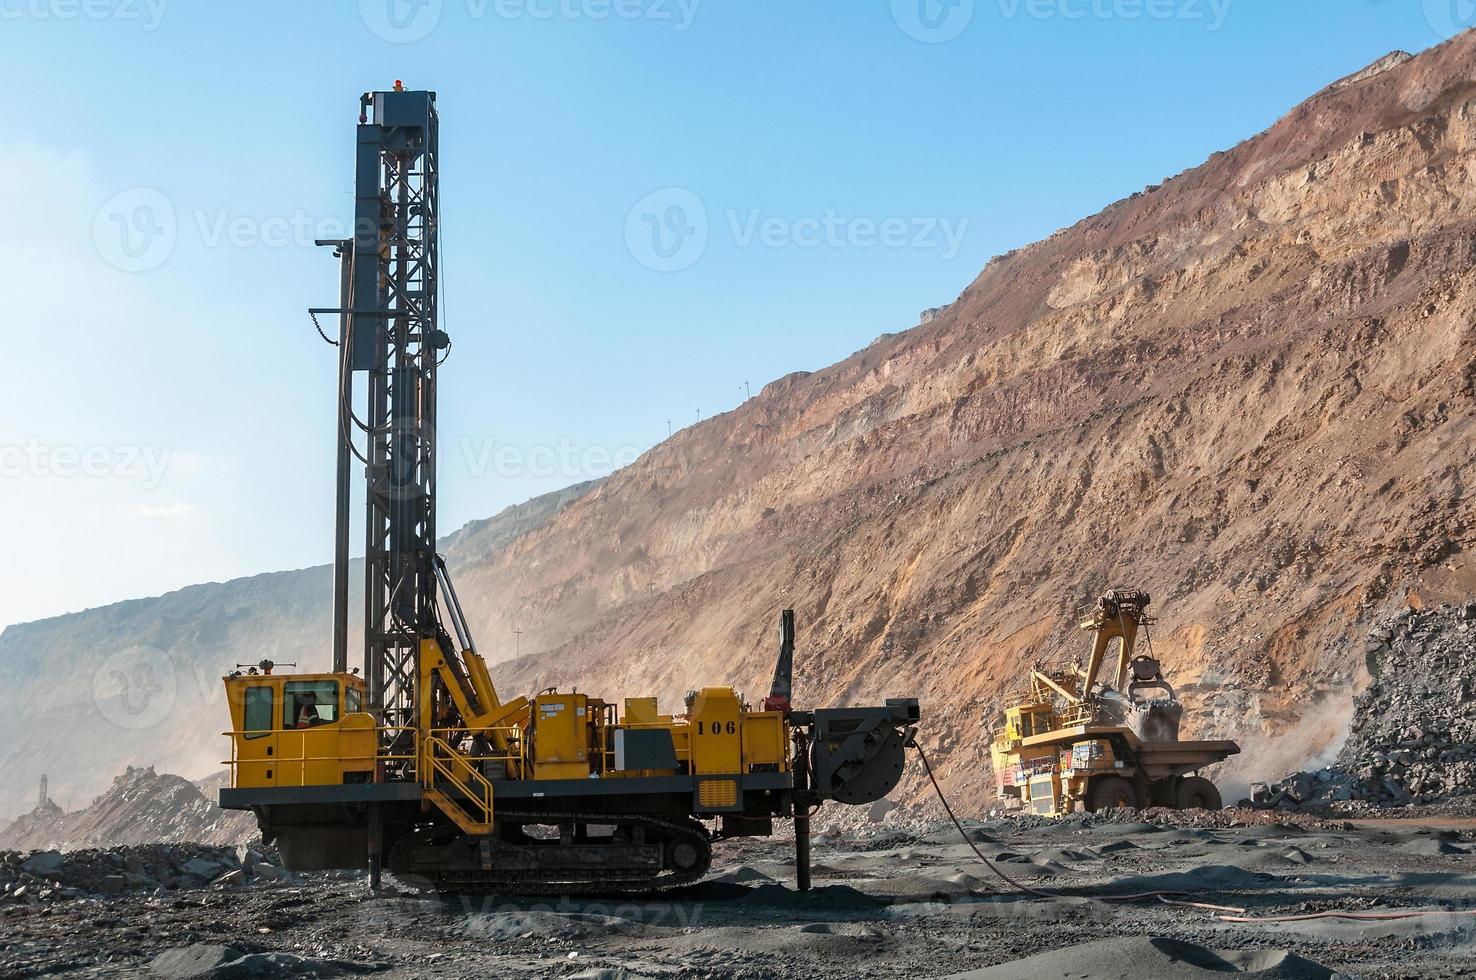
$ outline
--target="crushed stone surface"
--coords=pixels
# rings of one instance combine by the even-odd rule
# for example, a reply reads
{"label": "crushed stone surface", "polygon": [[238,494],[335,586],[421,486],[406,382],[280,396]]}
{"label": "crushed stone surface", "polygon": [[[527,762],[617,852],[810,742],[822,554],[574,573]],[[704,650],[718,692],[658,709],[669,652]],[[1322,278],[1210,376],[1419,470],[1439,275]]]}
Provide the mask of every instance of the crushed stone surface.
{"label": "crushed stone surface", "polygon": [[[1260,977],[1461,977],[1476,973],[1476,920],[1450,913],[1476,907],[1476,831],[1432,828],[1408,821],[1372,827],[1302,816],[1295,822],[1267,822],[1252,810],[1208,815],[1120,814],[1060,821],[1021,819],[968,822],[968,836],[1013,878],[1060,896],[1044,900],[1018,894],[982,865],[950,824],[922,824],[823,836],[814,843],[815,889],[794,892],[791,842],[721,842],[712,876],[701,883],[657,897],[529,899],[508,895],[435,895],[394,880],[374,895],[361,874],[291,875],[277,869],[269,851],[177,845],[68,853],[4,854],[0,925],[0,976],[179,977],[331,976],[434,977],[877,977],[1102,975],[1110,962],[1135,965],[1135,977],[1212,975],[1229,968]],[[1103,903],[1093,897],[1159,888],[1188,892],[1188,897],[1268,916],[1341,909],[1434,909],[1434,917],[1387,922],[1226,923],[1210,911],[1146,901]],[[120,860],[124,872],[153,880],[113,891]],[[1186,972],[1163,973],[1170,960]]]}

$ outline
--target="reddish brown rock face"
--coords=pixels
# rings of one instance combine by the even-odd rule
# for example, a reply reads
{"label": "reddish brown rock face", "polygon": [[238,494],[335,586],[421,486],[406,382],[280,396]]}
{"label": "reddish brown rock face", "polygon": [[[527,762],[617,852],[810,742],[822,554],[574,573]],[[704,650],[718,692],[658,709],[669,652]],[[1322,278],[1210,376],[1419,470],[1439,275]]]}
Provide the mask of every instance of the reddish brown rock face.
{"label": "reddish brown rock face", "polygon": [[1476,592],[1464,549],[1472,539],[1470,496],[1476,243],[1476,37],[1465,37],[1411,60],[1394,57],[1317,95],[1265,132],[1197,168],[990,265],[960,298],[923,326],[881,340],[828,370],[780,379],[743,407],[681,433],[502,551],[465,559],[461,575],[490,637],[521,625],[524,659],[499,671],[502,684],[665,694],[720,680],[761,695],[780,607],[798,609],[797,703],[920,694],[955,793],[986,793],[983,710],[1034,656],[1076,651],[1073,610],[1108,585],[1142,586],[1157,596],[1156,650],[1189,697],[1188,732],[1216,727],[1230,735],[1289,724],[1316,687],[1356,680],[1361,661],[1352,624],[1415,588],[1427,603]]}
{"label": "reddish brown rock face", "polygon": [[[501,687],[518,692],[559,684],[608,696],[659,693],[668,705],[698,685],[733,683],[755,700],[768,690],[780,608],[798,610],[795,704],[857,702],[895,694],[923,697],[924,740],[961,807],[984,804],[990,782],[982,717],[1031,660],[1080,650],[1073,612],[1111,585],[1139,586],[1155,595],[1154,651],[1188,704],[1185,733],[1236,736],[1291,728],[1318,690],[1359,680],[1365,624],[1412,589],[1426,605],[1476,594],[1470,547],[1476,233],[1476,37],[1470,34],[1412,59],[1392,57],[1318,94],[1264,133],[1159,186],[991,264],[957,300],[911,331],[884,337],[836,366],[775,381],[737,410],[690,427],[596,487],[533,502],[456,535],[448,554],[483,651],[506,662],[518,627],[523,659],[496,668]],[[0,643],[10,682],[0,694],[0,775],[28,804],[42,771],[75,801],[100,793],[127,761],[197,776],[219,757],[223,707],[206,694],[233,662],[258,660],[264,648],[307,669],[327,662],[327,575],[321,568],[199,588],[8,630]],[[177,679],[167,718],[146,730],[107,723],[88,684],[119,647],[157,647]],[[82,752],[97,763],[89,774],[69,767]],[[84,678],[75,690],[47,682],[56,675]],[[40,719],[75,719],[62,733]],[[927,798],[914,780],[902,798]]]}

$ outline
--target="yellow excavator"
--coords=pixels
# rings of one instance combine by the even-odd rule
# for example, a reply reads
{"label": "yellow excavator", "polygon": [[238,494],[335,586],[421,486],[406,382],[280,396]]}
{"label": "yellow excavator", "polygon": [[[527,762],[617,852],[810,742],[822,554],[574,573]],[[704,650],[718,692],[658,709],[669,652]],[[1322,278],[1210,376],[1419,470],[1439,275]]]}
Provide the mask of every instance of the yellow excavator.
{"label": "yellow excavator", "polygon": [[[809,888],[809,820],[822,802],[873,803],[896,787],[920,716],[916,698],[889,699],[882,705],[797,711],[790,703],[795,637],[793,612],[782,612],[778,662],[767,698],[751,705],[730,686],[713,685],[688,693],[679,712],[664,714],[654,696],[610,700],[575,690],[548,690],[503,701],[475,644],[445,562],[436,552],[436,381],[451,342],[437,324],[439,230],[438,119],[435,92],[407,91],[397,82],[392,90],[367,93],[359,101],[354,238],[328,242],[340,260],[340,305],[309,312],[337,318],[339,369],[332,671],[282,674],[269,661],[223,678],[231,717],[231,785],[219,791],[221,807],[254,811],[263,834],[291,869],[366,868],[375,887],[383,867],[445,889],[572,893],[641,891],[694,881],[708,870],[714,839],[773,835],[776,819],[794,822],[798,887]],[[364,654],[362,673],[348,667],[349,498],[354,457],[365,473]]]}
{"label": "yellow excavator", "polygon": [[1241,751],[1234,741],[1182,741],[1178,738],[1183,707],[1154,657],[1135,653],[1139,631],[1154,622],[1146,612],[1151,596],[1137,589],[1114,589],[1102,595],[1080,628],[1094,637],[1086,662],[1037,666],[1031,671],[1026,689],[1008,698],[993,734],[991,753],[997,792],[1003,798],[1020,800],[1033,812],[1055,816],[1079,810],[1094,812],[1116,807],[1221,808],[1219,790],[1198,771]]}

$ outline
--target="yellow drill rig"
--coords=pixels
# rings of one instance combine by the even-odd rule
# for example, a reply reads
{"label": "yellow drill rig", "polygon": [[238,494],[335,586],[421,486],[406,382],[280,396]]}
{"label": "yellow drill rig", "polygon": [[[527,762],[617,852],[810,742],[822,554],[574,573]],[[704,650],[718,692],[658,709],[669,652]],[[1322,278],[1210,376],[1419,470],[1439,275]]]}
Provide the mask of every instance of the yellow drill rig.
{"label": "yellow drill rig", "polygon": [[[269,662],[224,678],[231,719],[231,786],[220,791],[220,806],[255,812],[261,830],[292,869],[367,868],[376,887],[382,866],[448,888],[548,892],[636,891],[691,882],[706,873],[714,839],[771,835],[777,818],[794,821],[798,887],[809,888],[809,820],[823,801],[870,804],[896,787],[919,716],[917,699],[889,699],[881,706],[798,711],[790,703],[795,624],[791,610],[782,614],[778,664],[768,698],[752,706],[728,686],[707,686],[688,695],[681,714],[663,714],[655,697],[626,698],[622,704],[571,689],[501,700],[435,546],[436,379],[451,341],[438,326],[438,116],[434,94],[396,86],[364,95],[359,105],[354,238],[328,242],[340,259],[340,306],[310,312],[337,317],[339,325],[338,476],[331,672],[281,675]],[[350,457],[362,462],[367,483],[363,676],[347,667]]]}
{"label": "yellow drill rig", "polygon": [[[1008,699],[990,745],[997,791],[1001,797],[1021,800],[1034,812],[1050,815],[1124,807],[1219,808],[1222,804],[1216,786],[1197,771],[1241,751],[1233,741],[1181,741],[1178,736],[1183,707],[1153,656],[1135,654],[1138,632],[1154,621],[1145,613],[1151,597],[1139,590],[1112,590],[1103,595],[1080,628],[1094,635],[1085,664],[1038,665],[1030,675],[1027,689]],[[1104,671],[1113,642],[1118,645],[1109,671]]]}

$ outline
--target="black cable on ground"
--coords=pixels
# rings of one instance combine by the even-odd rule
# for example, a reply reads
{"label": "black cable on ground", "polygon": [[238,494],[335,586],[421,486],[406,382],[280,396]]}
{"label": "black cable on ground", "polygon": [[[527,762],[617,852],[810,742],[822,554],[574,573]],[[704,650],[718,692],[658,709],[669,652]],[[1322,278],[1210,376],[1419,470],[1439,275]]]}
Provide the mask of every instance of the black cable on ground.
{"label": "black cable on ground", "polygon": [[922,747],[914,742],[915,748],[936,794],[961,837],[985,866],[998,877],[1018,891],[1041,898],[1062,899],[1081,897],[1100,902],[1119,902],[1155,898],[1166,904],[1244,915],[1247,909],[1224,906],[1169,897],[1190,894],[1185,892],[1165,891],[1155,891],[1118,895],[1104,895],[1086,894],[1075,896],[1046,891],[1017,881],[1005,873],[981,851],[969,836],[954,812],[938,782]]}
{"label": "black cable on ground", "polygon": [[1358,921],[1387,921],[1436,916],[1476,916],[1476,910],[1415,909],[1411,910],[1367,911],[1332,910],[1300,914],[1265,916],[1249,916],[1246,909],[1168,897],[1192,894],[1187,892],[1157,891],[1120,895],[1088,895],[1072,896],[1046,891],[1018,882],[1003,872],[979,850],[958,819],[937,781],[923,749],[914,743],[931,784],[949,817],[965,842],[982,862],[998,877],[1019,891],[1041,898],[1060,899],[1079,897],[1102,902],[1127,901],[1154,898],[1165,904],[1203,909],[1221,913],[1215,917],[1221,921],[1242,924],[1292,922],[1326,919],[1340,919]]}

